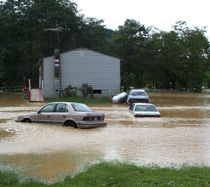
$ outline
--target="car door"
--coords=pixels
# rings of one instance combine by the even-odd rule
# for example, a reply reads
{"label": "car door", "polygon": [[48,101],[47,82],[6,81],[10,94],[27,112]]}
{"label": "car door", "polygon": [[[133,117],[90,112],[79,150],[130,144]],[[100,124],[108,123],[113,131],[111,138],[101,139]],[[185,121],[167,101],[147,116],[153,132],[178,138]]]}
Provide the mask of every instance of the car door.
{"label": "car door", "polygon": [[39,122],[46,122],[51,123],[52,121],[52,117],[54,113],[54,111],[56,104],[54,103],[50,103],[52,104],[48,104],[46,105],[41,109],[37,112],[36,120],[35,118],[34,121]]}
{"label": "car door", "polygon": [[62,122],[66,121],[67,118],[69,114],[69,109],[67,104],[65,103],[59,103],[57,104],[51,119],[53,123],[64,123]]}

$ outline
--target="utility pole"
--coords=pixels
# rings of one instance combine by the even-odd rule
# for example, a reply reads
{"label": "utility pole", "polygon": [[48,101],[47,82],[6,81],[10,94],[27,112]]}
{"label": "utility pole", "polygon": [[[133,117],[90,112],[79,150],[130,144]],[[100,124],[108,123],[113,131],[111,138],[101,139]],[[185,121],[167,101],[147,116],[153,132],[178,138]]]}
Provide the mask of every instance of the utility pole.
{"label": "utility pole", "polygon": [[63,28],[61,27],[57,27],[57,23],[55,28],[47,28],[42,30],[47,31],[52,31],[56,32],[57,38],[57,42],[58,48],[60,51],[60,45],[59,32],[61,32]]}
{"label": "utility pole", "polygon": [[57,27],[57,20],[56,23],[56,27],[54,28],[47,28],[42,30],[47,31],[51,31],[56,32],[57,38],[57,44],[58,49],[55,49],[54,54],[54,85],[55,91],[54,89],[55,98],[60,98],[62,94],[61,83],[61,75],[60,58],[60,47],[59,32],[61,32],[63,28],[61,27]]}

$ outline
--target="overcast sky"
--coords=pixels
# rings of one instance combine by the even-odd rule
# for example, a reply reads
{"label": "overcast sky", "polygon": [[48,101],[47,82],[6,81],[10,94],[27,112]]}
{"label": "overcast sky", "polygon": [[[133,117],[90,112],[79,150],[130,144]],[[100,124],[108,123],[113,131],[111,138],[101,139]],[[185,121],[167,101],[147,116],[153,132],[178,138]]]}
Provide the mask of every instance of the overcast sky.
{"label": "overcast sky", "polygon": [[78,10],[87,17],[93,17],[99,19],[103,19],[106,27],[114,30],[118,28],[119,25],[123,25],[126,19],[134,19],[138,21],[147,27],[152,25],[158,28],[163,31],[170,31],[175,22],[182,20],[187,22],[187,24],[191,29],[193,26],[197,26],[201,28],[206,25],[208,33],[205,35],[210,39],[210,0],[73,0],[78,6]]}

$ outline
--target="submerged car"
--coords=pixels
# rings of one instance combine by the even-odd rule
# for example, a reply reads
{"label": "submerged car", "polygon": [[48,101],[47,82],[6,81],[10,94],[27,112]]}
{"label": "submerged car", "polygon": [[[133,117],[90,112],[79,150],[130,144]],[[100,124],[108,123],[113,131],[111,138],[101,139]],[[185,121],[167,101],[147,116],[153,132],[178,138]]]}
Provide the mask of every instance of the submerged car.
{"label": "submerged car", "polygon": [[150,103],[135,103],[131,105],[129,109],[129,112],[133,114],[135,118],[136,117],[161,117],[161,114],[160,113],[155,106],[156,105],[154,105]]}
{"label": "submerged car", "polygon": [[128,95],[127,102],[130,106],[132,103],[148,103],[150,102],[149,97],[145,91],[146,90],[140,89],[133,89],[131,90],[130,91]]}
{"label": "submerged car", "polygon": [[103,113],[95,112],[94,112],[86,105],[81,103],[67,102],[54,102],[46,105],[36,112],[34,112],[19,116],[16,121],[17,122],[25,122],[29,123],[34,122],[59,123],[63,124],[63,126],[71,126],[75,128],[90,128],[106,126],[107,124],[104,120],[105,117]]}

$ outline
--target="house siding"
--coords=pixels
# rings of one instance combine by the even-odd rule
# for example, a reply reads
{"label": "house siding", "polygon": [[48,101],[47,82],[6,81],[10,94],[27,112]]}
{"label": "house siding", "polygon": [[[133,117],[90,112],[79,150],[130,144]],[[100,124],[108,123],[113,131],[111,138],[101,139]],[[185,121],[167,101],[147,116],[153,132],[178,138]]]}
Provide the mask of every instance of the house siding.
{"label": "house siding", "polygon": [[61,65],[62,89],[63,90],[70,85],[74,87],[82,88],[81,87],[84,82],[91,86],[95,90],[101,90],[102,94],[100,95],[110,96],[114,95],[120,92],[120,59],[106,55],[93,51],[86,49],[78,49],[80,50],[69,51],[71,52],[62,53],[60,57]]}
{"label": "house siding", "polygon": [[[61,81],[61,90],[63,90],[70,85],[74,87],[81,88],[83,83],[86,83],[91,86],[95,90],[100,90],[102,94],[95,94],[95,96],[112,96],[118,94],[120,91],[120,59],[106,55],[84,48],[80,48],[72,51],[65,52],[60,54]],[[59,91],[55,91],[55,86],[54,63],[54,56],[43,58],[43,89],[45,98],[53,98],[58,97]]]}
{"label": "house siding", "polygon": [[54,98],[55,96],[55,89],[54,85],[55,87],[54,81],[55,83],[54,78],[54,58],[53,56],[51,57],[44,58],[43,67],[43,75],[44,73],[43,80],[44,80],[43,83],[43,87],[44,97],[47,98]]}

